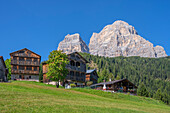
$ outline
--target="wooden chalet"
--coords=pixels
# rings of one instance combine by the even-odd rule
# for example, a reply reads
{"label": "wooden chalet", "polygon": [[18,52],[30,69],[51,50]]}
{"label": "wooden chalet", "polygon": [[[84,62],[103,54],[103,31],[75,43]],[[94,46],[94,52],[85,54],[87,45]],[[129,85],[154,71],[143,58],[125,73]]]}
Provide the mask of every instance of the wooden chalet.
{"label": "wooden chalet", "polygon": [[8,69],[6,67],[4,60],[2,56],[0,56],[0,82],[7,82],[9,80],[7,79]]}
{"label": "wooden chalet", "polygon": [[[66,76],[65,81],[65,82],[69,84],[73,83],[77,86],[84,86],[85,84],[86,68],[86,63],[88,63],[88,61],[84,58],[77,52],[72,52],[74,53],[67,54],[68,58],[70,62],[70,63],[66,65],[67,70],[68,68],[69,74]],[[43,82],[46,82],[44,83],[51,81],[46,78],[46,74],[48,70],[47,67],[48,69],[48,64],[44,63],[43,64]]]}
{"label": "wooden chalet", "polygon": [[120,80],[111,81],[107,82],[104,82],[96,84],[90,86],[92,89],[103,90],[116,92],[120,92],[125,93],[129,92],[133,94],[136,94],[137,88],[137,86],[136,86],[128,80],[126,79],[122,79]]}
{"label": "wooden chalet", "polygon": [[37,54],[26,48],[10,53],[11,59],[11,79],[14,80],[26,80],[35,81],[39,81],[39,69],[41,58],[41,56]]}
{"label": "wooden chalet", "polygon": [[86,82],[92,81],[94,85],[95,84],[96,84],[98,80],[99,77],[96,71],[96,69],[92,69],[94,70],[87,70],[86,73]]}

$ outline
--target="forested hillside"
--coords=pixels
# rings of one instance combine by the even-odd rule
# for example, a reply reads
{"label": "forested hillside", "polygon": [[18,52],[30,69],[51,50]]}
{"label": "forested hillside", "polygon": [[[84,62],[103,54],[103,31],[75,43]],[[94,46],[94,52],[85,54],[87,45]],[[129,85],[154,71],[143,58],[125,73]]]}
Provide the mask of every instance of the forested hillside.
{"label": "forested hillside", "polygon": [[160,58],[152,58],[132,57],[116,57],[112,58],[97,56],[92,55],[85,53],[81,53],[81,55],[87,59],[90,63],[86,65],[88,69],[92,69],[96,68],[99,76],[98,82],[102,82],[105,78],[106,81],[108,81],[110,77],[112,80],[115,79],[122,79],[126,78],[138,86],[143,83],[144,83],[149,93],[150,98],[151,97],[155,97],[155,98],[160,95],[155,93],[161,93],[160,99],[161,101],[164,97],[164,95],[170,95],[170,57]]}

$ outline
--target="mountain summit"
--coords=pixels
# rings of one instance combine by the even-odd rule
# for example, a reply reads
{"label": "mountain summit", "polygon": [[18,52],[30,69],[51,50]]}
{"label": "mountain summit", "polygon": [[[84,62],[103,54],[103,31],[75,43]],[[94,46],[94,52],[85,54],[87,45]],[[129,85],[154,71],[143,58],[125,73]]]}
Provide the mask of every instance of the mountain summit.
{"label": "mountain summit", "polygon": [[64,40],[59,43],[58,50],[62,50],[64,52],[68,54],[72,52],[84,52],[89,53],[89,49],[85,42],[83,41],[78,33],[71,35],[70,34],[66,35]]}
{"label": "mountain summit", "polygon": [[93,33],[93,34],[90,40],[89,46],[89,50],[91,54],[96,55],[108,57],[127,56],[132,56],[151,57],[163,57],[167,56],[163,47],[159,46],[153,47],[153,44],[145,39],[139,35],[138,34],[134,27],[123,21],[119,20],[117,22],[116,20],[113,24],[105,26],[100,33]]}
{"label": "mountain summit", "polygon": [[89,47],[88,49],[88,47],[84,41],[83,41],[78,33],[71,35],[66,35],[64,40],[59,43],[58,50],[64,50],[62,51],[66,53],[77,52],[84,52],[89,53],[93,55],[96,55],[108,57],[127,56],[125,57],[132,56],[149,57],[156,58],[161,57],[165,57],[167,56],[165,51],[163,47],[162,46],[158,46],[154,47],[152,43],[146,40],[138,34],[134,27],[130,25],[126,22],[119,20],[117,22],[116,20],[113,24],[105,26],[100,33],[93,33],[93,34],[90,40]]}

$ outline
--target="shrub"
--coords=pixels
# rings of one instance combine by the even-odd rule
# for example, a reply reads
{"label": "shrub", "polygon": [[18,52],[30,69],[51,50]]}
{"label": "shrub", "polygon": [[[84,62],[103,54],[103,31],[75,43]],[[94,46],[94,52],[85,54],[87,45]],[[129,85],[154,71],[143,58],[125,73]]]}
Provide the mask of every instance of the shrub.
{"label": "shrub", "polygon": [[93,84],[93,81],[89,81],[88,83],[87,81],[87,86],[89,86]]}
{"label": "shrub", "polygon": [[76,85],[74,84],[70,84],[71,87],[76,87]]}

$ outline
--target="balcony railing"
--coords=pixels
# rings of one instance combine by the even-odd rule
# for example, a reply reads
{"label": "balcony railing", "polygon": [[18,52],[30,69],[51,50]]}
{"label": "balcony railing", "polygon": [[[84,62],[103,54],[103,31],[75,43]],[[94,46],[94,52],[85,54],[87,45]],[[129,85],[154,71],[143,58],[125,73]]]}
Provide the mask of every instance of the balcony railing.
{"label": "balcony railing", "polygon": [[34,55],[30,54],[21,53],[17,53],[13,56],[17,56],[30,57],[36,57]]}
{"label": "balcony railing", "polygon": [[39,62],[35,62],[31,61],[32,62],[28,61],[24,61],[12,60],[11,63],[12,64],[25,65],[34,65],[39,66],[40,65]]}
{"label": "balcony railing", "polygon": [[11,70],[11,73],[20,74],[39,74],[39,71],[26,70]]}
{"label": "balcony railing", "polygon": [[78,67],[74,66],[72,66],[68,64],[67,66],[66,64],[66,67],[67,69],[79,71],[84,72],[86,71],[85,68]]}

